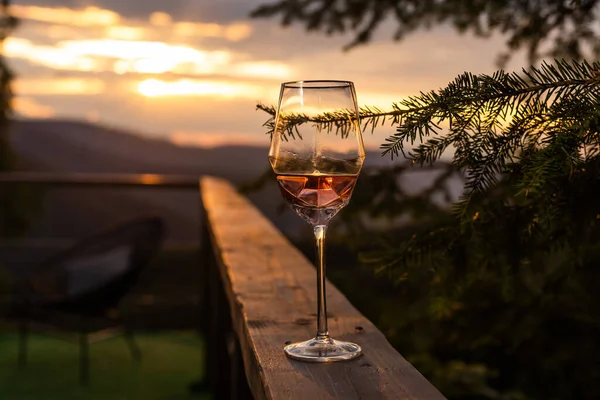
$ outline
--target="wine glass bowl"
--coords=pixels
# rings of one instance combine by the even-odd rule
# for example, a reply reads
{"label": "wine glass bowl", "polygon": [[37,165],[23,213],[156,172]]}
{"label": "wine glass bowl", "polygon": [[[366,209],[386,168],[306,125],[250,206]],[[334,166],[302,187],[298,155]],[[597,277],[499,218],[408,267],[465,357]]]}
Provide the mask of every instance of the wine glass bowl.
{"label": "wine glass bowl", "polygon": [[[272,136],[269,159],[277,178],[284,197],[295,211],[311,225],[327,223],[348,202],[365,158],[364,148],[358,122],[358,114],[355,91],[352,82],[342,81],[300,81],[282,84],[274,132]],[[327,125],[318,122],[326,114],[338,116],[343,124],[332,123]]]}
{"label": "wine glass bowl", "polygon": [[324,240],[329,221],[349,202],[365,158],[364,146],[361,135],[354,84],[347,81],[297,81],[282,84],[269,153],[269,160],[278,182],[283,197],[297,214],[312,226],[315,234],[317,260],[317,333],[315,338],[305,342],[288,345],[284,350],[289,357],[306,361],[323,362],[346,360],[358,357],[362,350],[358,345],[331,339],[327,329],[325,289],[325,259]]}

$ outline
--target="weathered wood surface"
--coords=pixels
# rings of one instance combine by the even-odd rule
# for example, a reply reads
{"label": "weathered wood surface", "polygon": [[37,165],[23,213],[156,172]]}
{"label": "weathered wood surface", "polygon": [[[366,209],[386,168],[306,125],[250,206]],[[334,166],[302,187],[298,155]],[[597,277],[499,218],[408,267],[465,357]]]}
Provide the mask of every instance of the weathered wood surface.
{"label": "weathered wood surface", "polygon": [[286,343],[304,340],[314,336],[316,329],[316,271],[310,262],[246,199],[225,181],[210,177],[201,178],[201,191],[213,248],[230,308],[233,326],[239,340],[247,378],[255,399],[369,399],[417,399],[430,400],[445,399],[434,387],[392,347],[381,332],[349,303],[342,293],[328,281],[327,300],[330,332],[333,338],[355,342],[362,347],[364,355],[355,360],[328,364],[307,363],[288,359],[282,350]]}

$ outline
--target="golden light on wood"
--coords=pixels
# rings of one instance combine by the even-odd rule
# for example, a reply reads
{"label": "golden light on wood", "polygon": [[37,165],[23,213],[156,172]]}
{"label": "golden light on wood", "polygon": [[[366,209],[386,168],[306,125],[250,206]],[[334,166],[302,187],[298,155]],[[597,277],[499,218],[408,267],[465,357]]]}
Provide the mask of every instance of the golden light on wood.
{"label": "golden light on wood", "polygon": [[150,185],[154,185],[159,184],[163,181],[160,175],[152,174],[142,174],[144,175],[140,175],[140,182],[143,184]]}

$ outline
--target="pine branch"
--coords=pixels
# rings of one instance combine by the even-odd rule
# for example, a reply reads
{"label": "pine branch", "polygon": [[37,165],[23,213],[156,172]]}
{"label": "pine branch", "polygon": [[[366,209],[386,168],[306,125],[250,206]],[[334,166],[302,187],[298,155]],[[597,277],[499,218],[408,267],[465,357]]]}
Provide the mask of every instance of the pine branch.
{"label": "pine branch", "polygon": [[[330,132],[334,130],[338,133],[341,132],[344,136],[355,122],[354,113],[350,110],[338,110],[340,111],[324,113],[317,116],[309,116],[305,114],[295,113],[288,113],[282,120],[278,130],[282,135],[286,136],[295,137],[298,133],[296,126],[306,123],[312,123],[325,131]],[[363,132],[370,128],[372,132],[376,127],[385,125],[387,119],[392,125],[399,123],[399,115],[398,111],[391,111],[385,112],[376,107],[370,106],[364,106],[359,109],[359,119],[365,123],[362,127]],[[268,128],[267,134],[272,135],[275,129],[276,110],[274,106],[269,106],[259,103],[256,107],[270,115],[270,118],[262,125]]]}
{"label": "pine branch", "polygon": [[[572,91],[580,90],[587,86],[597,90],[596,86],[600,81],[600,63],[596,62],[592,65],[585,61],[569,63],[563,60],[552,65],[545,62],[538,68],[523,69],[523,77],[516,73],[506,73],[500,70],[491,76],[483,74],[478,76],[468,73],[459,76],[445,88],[411,97],[393,104],[390,111],[384,111],[372,106],[360,107],[359,116],[364,130],[373,130],[386,123],[393,125],[400,124],[397,134],[386,139],[387,143],[381,146],[385,153],[396,157],[404,146],[402,143],[408,138],[413,142],[438,131],[440,122],[448,119],[461,120],[461,113],[472,112],[471,106],[478,105],[481,112],[486,110],[483,105],[496,110],[499,117],[509,115],[519,104],[529,101],[541,101],[548,102]],[[326,113],[313,118],[302,114],[295,114],[288,117],[287,129],[295,124],[313,122],[331,129],[349,124],[348,113],[344,111],[337,113]],[[269,128],[267,134],[273,134],[276,107],[257,104],[257,108],[272,116],[262,125]],[[421,135],[415,135],[415,131],[419,131]]]}
{"label": "pine branch", "polygon": [[[373,107],[361,107],[359,116],[364,131],[386,124],[397,125],[397,132],[385,140],[381,147],[384,155],[389,154],[392,158],[401,154],[414,164],[423,165],[435,163],[448,149],[452,150],[454,167],[464,170],[466,177],[466,192],[454,209],[466,222],[478,211],[469,209],[473,193],[483,192],[496,185],[500,177],[531,150],[549,146],[553,138],[574,130],[594,155],[599,151],[593,147],[597,142],[597,129],[590,129],[597,119],[600,94],[600,63],[572,62],[562,60],[523,70],[521,74],[499,71],[490,76],[464,73],[444,88],[414,96],[392,104],[392,111],[382,111]],[[287,115],[278,131],[293,137],[295,125],[310,122],[328,130],[344,133],[354,121],[345,110],[315,116]],[[532,163],[532,168],[542,168],[541,171],[524,174],[521,186],[527,189],[526,194],[543,186],[552,172]],[[258,105],[261,109],[272,116],[265,124],[273,134],[275,108]],[[581,160],[571,154],[574,165]]]}

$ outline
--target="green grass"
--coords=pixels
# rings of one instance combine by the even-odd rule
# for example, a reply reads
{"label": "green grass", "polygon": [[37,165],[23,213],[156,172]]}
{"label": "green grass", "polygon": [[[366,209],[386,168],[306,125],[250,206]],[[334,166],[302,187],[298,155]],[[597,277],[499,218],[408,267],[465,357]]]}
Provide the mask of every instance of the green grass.
{"label": "green grass", "polygon": [[160,400],[209,399],[208,395],[191,394],[188,389],[189,384],[200,379],[203,373],[203,341],[196,333],[186,332],[150,333],[137,333],[135,337],[142,353],[142,360],[138,362],[133,361],[123,338],[119,336],[90,345],[90,383],[88,387],[82,387],[79,383],[78,345],[73,343],[49,336],[36,334],[30,336],[28,365],[23,369],[17,368],[17,353],[18,335],[12,332],[0,332],[0,399],[7,400]]}

